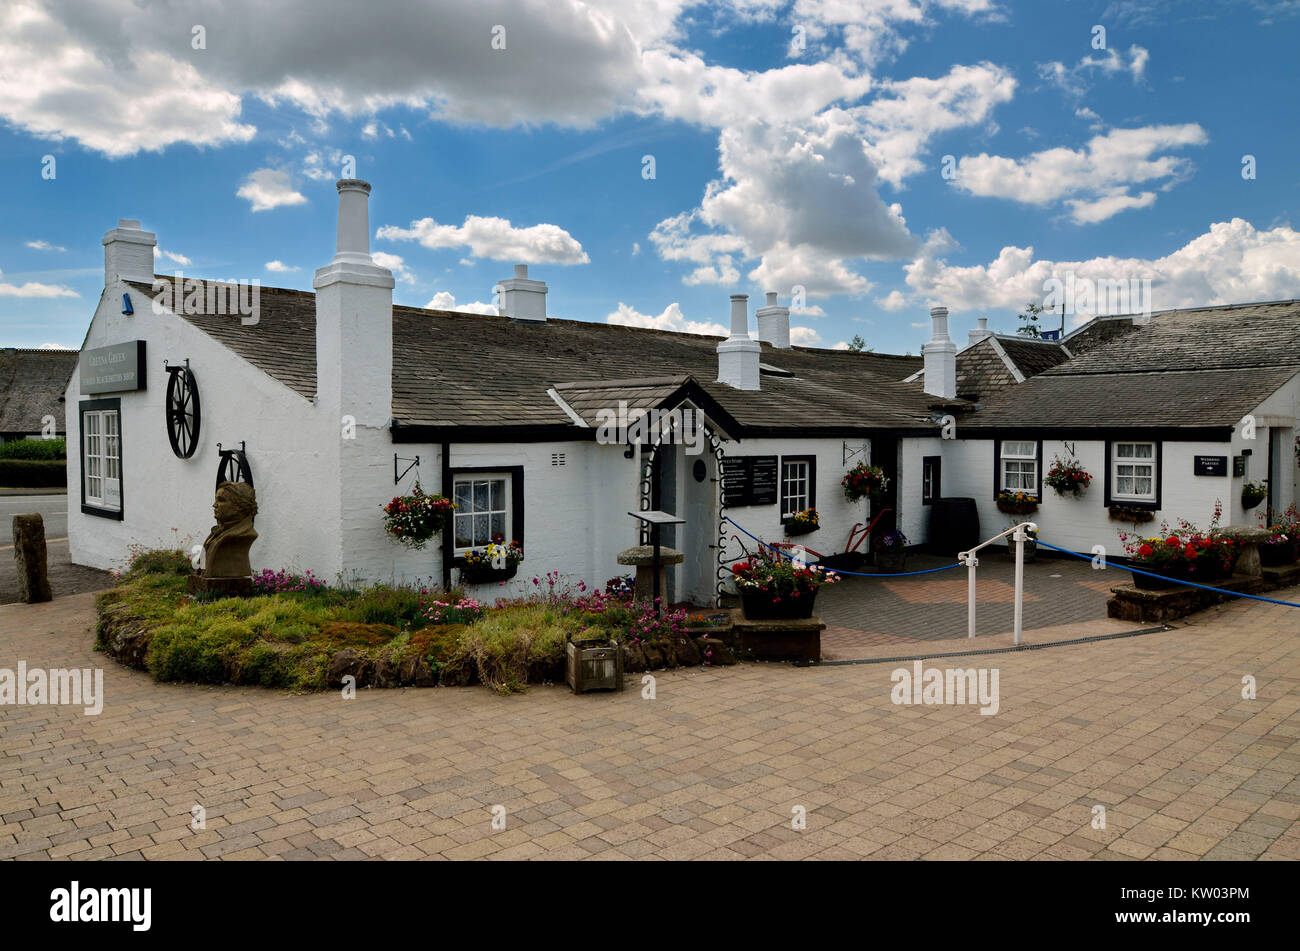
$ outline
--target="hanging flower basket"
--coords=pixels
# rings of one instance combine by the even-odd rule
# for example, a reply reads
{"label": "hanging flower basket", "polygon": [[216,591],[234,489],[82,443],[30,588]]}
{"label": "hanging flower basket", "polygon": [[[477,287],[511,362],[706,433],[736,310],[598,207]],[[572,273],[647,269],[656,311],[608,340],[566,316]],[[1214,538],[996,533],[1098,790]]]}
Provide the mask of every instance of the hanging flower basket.
{"label": "hanging flower basket", "polygon": [[888,487],[888,479],[880,466],[871,466],[864,463],[859,463],[847,472],[841,482],[846,498],[849,502],[856,502],[868,497],[874,501],[882,500]]}
{"label": "hanging flower basket", "polygon": [[430,540],[442,532],[452,511],[456,508],[456,504],[444,496],[425,494],[417,481],[411,495],[395,497],[383,507],[385,532],[408,547],[417,550],[423,549]]}
{"label": "hanging flower basket", "polygon": [[786,534],[793,537],[810,533],[819,529],[819,514],[815,508],[809,508],[802,511],[793,513],[785,518],[782,523]]}
{"label": "hanging flower basket", "polygon": [[1243,509],[1249,510],[1257,506],[1267,498],[1268,494],[1267,482],[1260,482],[1252,483],[1248,482],[1243,484],[1241,496],[1241,502]]}
{"label": "hanging flower basket", "polygon": [[1054,489],[1058,495],[1071,494],[1076,497],[1080,497],[1090,484],[1093,477],[1073,458],[1063,460],[1054,456],[1051,467],[1043,479],[1044,483]]}
{"label": "hanging flower basket", "polygon": [[1021,491],[1017,492],[1000,492],[996,499],[996,507],[1004,513],[1021,515],[1033,513],[1038,510],[1038,498],[1028,493]]}

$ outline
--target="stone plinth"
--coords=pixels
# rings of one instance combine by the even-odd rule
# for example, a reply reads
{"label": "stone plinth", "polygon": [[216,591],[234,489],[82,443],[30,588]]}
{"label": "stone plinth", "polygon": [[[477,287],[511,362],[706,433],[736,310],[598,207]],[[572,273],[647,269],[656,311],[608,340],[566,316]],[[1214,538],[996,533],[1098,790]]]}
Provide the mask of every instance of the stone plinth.
{"label": "stone plinth", "polygon": [[252,577],[208,577],[202,572],[195,572],[189,576],[187,583],[187,592],[193,595],[206,594],[221,597],[246,596],[252,593]]}
{"label": "stone plinth", "polygon": [[[652,602],[654,597],[655,578],[653,545],[639,545],[621,552],[617,557],[617,564],[636,567],[633,601],[638,602]],[[672,548],[660,546],[659,589],[661,597],[667,594],[666,575],[666,566],[683,563],[685,554]]]}
{"label": "stone plinth", "polygon": [[1229,579],[1216,581],[1213,586],[1222,590],[1214,591],[1182,585],[1165,590],[1155,591],[1140,589],[1132,585],[1118,585],[1110,589],[1113,596],[1107,603],[1108,617],[1137,622],[1163,624],[1189,615],[1212,605],[1235,600],[1232,593],[1259,594],[1300,584],[1300,565],[1293,565],[1264,568],[1258,576],[1236,573]]}
{"label": "stone plinth", "polygon": [[1222,536],[1235,542],[1240,547],[1235,569],[1236,573],[1259,578],[1262,574],[1262,566],[1257,545],[1268,541],[1272,534],[1266,529],[1254,526],[1230,526],[1219,531]]}
{"label": "stone plinth", "polygon": [[747,657],[759,660],[778,661],[791,661],[802,664],[820,662],[820,633],[827,626],[816,616],[800,619],[749,620],[740,608],[731,610],[734,633],[740,650]]}

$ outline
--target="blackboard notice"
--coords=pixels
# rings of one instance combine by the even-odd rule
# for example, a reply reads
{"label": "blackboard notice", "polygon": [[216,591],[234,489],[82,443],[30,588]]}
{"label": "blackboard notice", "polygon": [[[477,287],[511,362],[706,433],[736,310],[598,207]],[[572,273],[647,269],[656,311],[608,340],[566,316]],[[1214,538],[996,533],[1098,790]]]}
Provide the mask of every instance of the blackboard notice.
{"label": "blackboard notice", "polygon": [[1227,476],[1227,456],[1210,456],[1196,455],[1194,459],[1194,476]]}
{"label": "blackboard notice", "polygon": [[747,457],[727,457],[722,460],[723,502],[727,507],[776,504],[778,497],[778,458],[774,456],[751,456]]}

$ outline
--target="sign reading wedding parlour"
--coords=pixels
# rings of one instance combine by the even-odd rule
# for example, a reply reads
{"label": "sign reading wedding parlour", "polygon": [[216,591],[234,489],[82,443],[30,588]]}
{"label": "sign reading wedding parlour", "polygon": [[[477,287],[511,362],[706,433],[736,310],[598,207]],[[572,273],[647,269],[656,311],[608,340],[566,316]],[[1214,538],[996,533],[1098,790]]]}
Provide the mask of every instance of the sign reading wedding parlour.
{"label": "sign reading wedding parlour", "polygon": [[141,339],[83,351],[79,361],[81,394],[88,395],[129,391],[146,390],[145,357],[146,342]]}

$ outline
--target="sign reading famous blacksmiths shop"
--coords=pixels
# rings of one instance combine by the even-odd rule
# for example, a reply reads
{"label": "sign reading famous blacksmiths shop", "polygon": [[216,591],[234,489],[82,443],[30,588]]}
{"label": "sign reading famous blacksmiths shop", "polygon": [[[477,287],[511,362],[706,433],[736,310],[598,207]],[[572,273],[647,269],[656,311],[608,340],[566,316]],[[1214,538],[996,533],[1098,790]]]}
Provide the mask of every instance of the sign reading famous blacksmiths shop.
{"label": "sign reading famous blacksmiths shop", "polygon": [[81,393],[85,395],[142,390],[146,389],[145,341],[137,340],[83,351],[79,359]]}
{"label": "sign reading famous blacksmiths shop", "polygon": [[778,498],[777,456],[729,456],[722,459],[722,476],[724,480],[723,503],[729,507],[776,504]]}

